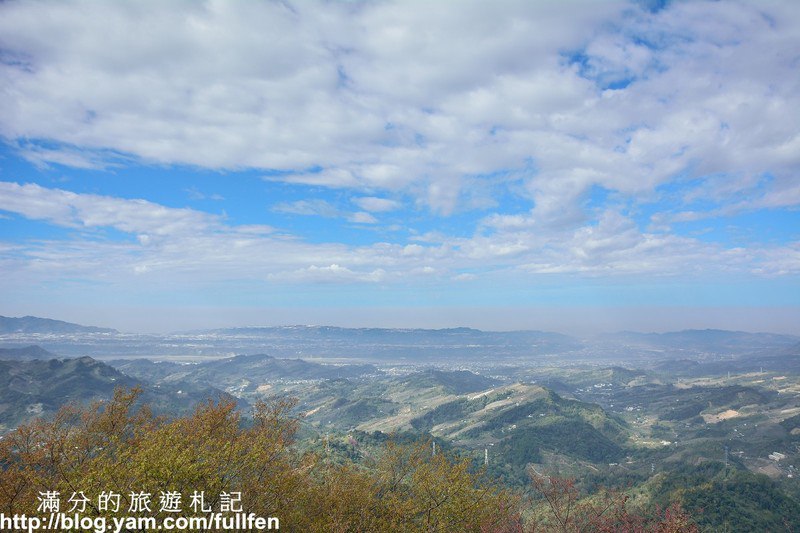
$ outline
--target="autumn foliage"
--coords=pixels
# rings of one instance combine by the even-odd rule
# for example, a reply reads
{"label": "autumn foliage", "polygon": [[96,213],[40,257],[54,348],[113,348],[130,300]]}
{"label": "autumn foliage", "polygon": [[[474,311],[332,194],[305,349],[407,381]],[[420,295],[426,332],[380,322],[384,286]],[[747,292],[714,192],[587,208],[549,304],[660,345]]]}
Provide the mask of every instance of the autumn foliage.
{"label": "autumn foliage", "polygon": [[[256,405],[252,422],[242,420],[231,402],[207,403],[199,406],[193,415],[170,420],[153,417],[146,407],[137,407],[138,390],[117,390],[113,400],[86,408],[70,407],[62,409],[53,419],[23,426],[0,441],[0,513],[36,515],[41,493],[56,491],[65,497],[80,492],[90,499],[83,514],[90,516],[128,515],[134,494],[147,493],[156,496],[167,492],[183,494],[183,514],[197,514],[188,508],[188,495],[203,492],[207,509],[218,510],[222,496],[232,493],[241,494],[240,507],[243,513],[279,517],[281,530],[321,532],[340,531],[468,531],[493,532],[521,530],[517,498],[470,472],[468,462],[440,453],[432,456],[429,447],[389,445],[373,464],[335,463],[321,454],[301,453],[292,445],[299,422],[290,416],[291,401],[279,400]],[[104,492],[121,495],[119,510],[98,507],[96,496]],[[151,515],[163,519],[168,512],[152,504]]]}
{"label": "autumn foliage", "polygon": [[[136,494],[180,494],[184,499],[181,514],[195,516],[226,510],[224,497],[237,494],[237,510],[265,517],[279,517],[281,530],[317,532],[381,532],[404,531],[506,533],[559,532],[693,533],[698,530],[686,514],[676,505],[651,516],[630,512],[625,495],[613,491],[581,496],[571,480],[532,474],[533,501],[527,501],[473,472],[470,461],[444,453],[433,454],[428,442],[409,445],[387,444],[378,455],[357,462],[333,460],[325,453],[301,452],[294,443],[299,421],[291,416],[292,401],[277,399],[256,405],[252,419],[243,420],[232,402],[204,403],[190,416],[173,419],[157,418],[139,404],[139,390],[117,390],[113,400],[86,408],[72,406],[61,409],[55,417],[23,426],[0,440],[0,514],[41,515],[41,494],[58,492],[64,498],[78,493],[87,496],[83,516],[109,518],[142,513],[162,520],[174,511],[154,503],[149,510],[131,511]],[[119,494],[118,509],[99,505],[98,494]],[[189,507],[189,495],[203,494],[201,505]]]}
{"label": "autumn foliage", "polygon": [[676,503],[664,510],[657,510],[650,515],[640,512],[632,512],[627,505],[627,497],[619,491],[602,491],[590,497],[582,497],[575,485],[574,480],[531,473],[532,486],[543,500],[535,517],[529,520],[529,531],[572,533],[588,532],[607,533],[698,533],[698,528],[687,514]]}

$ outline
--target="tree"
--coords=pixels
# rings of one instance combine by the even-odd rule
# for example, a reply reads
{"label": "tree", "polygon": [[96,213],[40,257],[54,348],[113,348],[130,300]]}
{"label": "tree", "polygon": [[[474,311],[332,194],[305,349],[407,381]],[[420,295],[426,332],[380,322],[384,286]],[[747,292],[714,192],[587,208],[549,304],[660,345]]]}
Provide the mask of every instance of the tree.
{"label": "tree", "polygon": [[[201,515],[222,510],[229,497],[236,493],[237,509],[263,517],[278,517],[282,525],[304,531],[438,531],[512,532],[522,528],[516,501],[510,493],[470,472],[468,462],[442,453],[431,457],[429,442],[406,445],[388,444],[378,460],[371,464],[333,464],[312,453],[300,453],[293,445],[299,421],[290,415],[293,401],[278,399],[256,405],[251,422],[243,420],[232,402],[209,402],[199,405],[192,415],[171,420],[153,417],[148,409],[138,405],[140,391],[119,389],[112,400],[85,408],[70,406],[62,409],[50,420],[39,420],[21,427],[0,441],[0,509],[8,515],[21,514],[36,515],[40,493],[58,493],[64,499],[77,492],[88,497],[84,517],[149,516],[164,520],[182,502],[181,515]],[[99,505],[99,494],[119,494],[121,504],[115,508]],[[153,497],[149,511],[139,506],[142,493]],[[190,509],[190,498],[203,494],[202,505]],[[170,506],[158,505],[158,496],[170,495]]]}
{"label": "tree", "polygon": [[698,527],[677,503],[650,516],[632,511],[627,507],[627,496],[618,491],[603,491],[590,497],[581,498],[573,480],[551,476],[543,476],[536,473],[531,473],[531,482],[534,489],[544,500],[545,504],[529,525],[531,532],[541,531],[567,533],[591,532],[606,533],[698,533]]}

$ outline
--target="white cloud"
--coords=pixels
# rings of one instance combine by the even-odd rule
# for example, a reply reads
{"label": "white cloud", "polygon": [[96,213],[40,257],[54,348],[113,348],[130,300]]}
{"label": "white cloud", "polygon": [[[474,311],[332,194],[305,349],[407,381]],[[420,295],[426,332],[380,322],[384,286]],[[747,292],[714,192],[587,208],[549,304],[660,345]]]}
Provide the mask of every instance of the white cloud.
{"label": "white cloud", "polygon": [[[619,277],[633,275],[664,276],[742,273],[773,277],[800,273],[797,244],[729,248],[667,233],[642,233],[629,215],[613,210],[602,211],[597,220],[574,229],[563,227],[554,232],[543,232],[527,224],[496,224],[466,239],[428,233],[411,244],[377,243],[369,245],[347,245],[336,243],[311,243],[263,225],[233,225],[221,217],[195,210],[171,208],[145,201],[75,193],[28,184],[0,182],[0,210],[87,233],[83,237],[51,238],[16,243],[0,241],[4,277],[2,284],[6,289],[18,283],[42,283],[68,279],[89,279],[124,286],[137,283],[166,284],[171,288],[226,281],[386,283],[428,278],[461,281],[474,279],[463,271],[480,271],[489,275],[501,273],[506,279],[556,273]],[[111,227],[131,236],[128,240],[104,239],[102,229]]]}
{"label": "white cloud", "polygon": [[[714,173],[775,174],[776,188],[791,180],[798,163],[799,88],[795,50],[800,10],[794,3],[678,2],[651,14],[627,2],[461,2],[456,10],[448,3],[413,2],[288,4],[279,2],[100,4],[77,1],[60,3],[4,3],[0,9],[0,43],[7,58],[0,67],[4,101],[0,108],[2,135],[9,139],[38,139],[67,143],[64,148],[26,147],[30,159],[84,167],[101,166],[107,150],[161,163],[181,163],[216,168],[282,169],[289,172],[268,179],[369,191],[402,191],[439,213],[491,205],[489,189],[480,200],[463,193],[476,187],[472,177],[536,163],[527,188],[543,220],[553,216],[576,224],[579,194],[594,184],[632,196],[646,195],[681,171],[700,176]],[[632,82],[615,90],[602,90],[608,83]],[[582,54],[582,62],[569,62],[573,52]]]}
{"label": "white cloud", "polygon": [[354,200],[352,201],[362,209],[369,212],[376,212],[380,213],[393,211],[401,208],[402,204],[398,201],[384,198],[372,197],[360,197],[352,199]]}
{"label": "white cloud", "polygon": [[363,211],[348,213],[341,211],[327,201],[319,199],[301,200],[291,202],[275,204],[272,208],[273,211],[281,213],[310,216],[318,216],[328,218],[343,218],[350,222],[358,224],[375,224],[379,221],[369,212]]}
{"label": "white cloud", "polygon": [[[799,2],[674,2],[652,14],[628,2],[459,2],[298,3],[272,2],[74,2],[0,2],[0,135],[32,162],[88,169],[135,162],[263,171],[266,180],[336,188],[360,210],[351,212],[324,200],[307,198],[271,206],[275,212],[333,218],[358,224],[377,224],[377,214],[399,212],[407,205],[442,216],[478,208],[482,220],[452,236],[431,218],[425,234],[406,241],[359,246],[335,243],[311,244],[265,225],[235,227],[217,215],[134,200],[0,182],[0,209],[79,231],[113,227],[131,236],[129,244],[86,239],[14,245],[13,269],[43,276],[59,272],[88,273],[102,266],[145,276],[191,271],[201,277],[385,280],[424,272],[449,278],[461,269],[582,273],[588,275],[730,271],[780,274],[797,272],[795,247],[761,245],[742,251],[669,233],[669,223],[755,209],[791,208],[800,205],[797,171],[800,166]],[[631,215],[646,202],[655,210],[652,228],[640,229]],[[613,198],[590,206],[589,195],[598,188]],[[669,208],[657,204],[668,193],[675,197]],[[215,197],[189,190],[194,199]]]}
{"label": "white cloud", "polygon": [[286,281],[306,283],[308,282],[325,283],[376,283],[384,280],[386,276],[386,272],[381,269],[377,269],[370,271],[364,271],[358,272],[334,263],[327,266],[322,266],[312,265],[306,268],[300,269],[290,272],[285,272],[277,274],[269,274],[268,279],[281,282]]}
{"label": "white cloud", "polygon": [[221,201],[225,199],[222,195],[216,193],[208,194],[202,192],[195,187],[191,187],[185,190],[185,191],[190,199],[195,200],[206,200]]}
{"label": "white cloud", "polygon": [[8,182],[0,182],[0,209],[21,214],[30,219],[46,221],[59,226],[75,228],[92,228],[111,227],[127,233],[178,236],[201,232],[220,226],[221,222],[220,217],[189,209],[168,208],[145,200],[128,200],[105,196],[86,194],[78,194],[62,190],[45,188],[35,184],[20,184]]}
{"label": "white cloud", "polygon": [[317,199],[311,200],[302,200],[286,203],[280,203],[273,206],[272,210],[277,212],[290,214],[303,215],[309,215],[320,216],[328,218],[335,218],[341,215],[339,211],[332,205],[325,200]]}
{"label": "white cloud", "polygon": [[103,169],[114,165],[109,159],[108,154],[101,154],[95,153],[89,150],[81,150],[69,148],[53,149],[49,149],[28,143],[18,146],[19,153],[26,159],[39,168],[45,168],[53,164],[57,164],[80,169],[94,170]]}
{"label": "white cloud", "polygon": [[363,224],[374,224],[379,221],[371,214],[367,212],[362,211],[360,212],[356,212],[348,216],[347,220],[354,223]]}

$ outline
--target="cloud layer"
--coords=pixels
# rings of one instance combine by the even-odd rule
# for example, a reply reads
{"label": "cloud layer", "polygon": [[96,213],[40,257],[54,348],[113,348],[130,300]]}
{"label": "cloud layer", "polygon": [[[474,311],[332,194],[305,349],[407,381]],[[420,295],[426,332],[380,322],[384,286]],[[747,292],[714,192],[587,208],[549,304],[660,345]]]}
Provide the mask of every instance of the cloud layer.
{"label": "cloud layer", "polygon": [[[697,276],[793,277],[800,273],[800,240],[795,229],[779,242],[757,234],[744,243],[713,236],[711,229],[751,213],[783,212],[796,221],[800,195],[800,4],[786,1],[668,2],[657,10],[631,1],[504,2],[233,2],[211,0],[200,2],[0,2],[0,135],[14,153],[38,166],[100,173],[138,167],[187,168],[218,170],[220,180],[236,180],[241,172],[257,173],[266,185],[281,184],[306,192],[302,198],[264,199],[263,220],[247,225],[195,208],[167,207],[164,202],[71,191],[64,185],[33,184],[37,176],[2,174],[0,208],[7,216],[42,222],[67,232],[64,236],[28,239],[10,237],[0,244],[7,281],[69,278],[207,280],[245,279],[267,282],[426,283],[429,278],[470,284],[485,278],[539,279],[542,275],[573,275],[590,278]],[[321,243],[291,226],[288,216],[373,234],[361,244],[331,237]],[[190,198],[225,204],[227,195],[201,193],[192,186]]]}
{"label": "cloud layer", "polygon": [[[85,3],[9,2],[0,7],[3,103],[0,109],[1,132],[9,140],[20,140],[28,157],[65,164],[97,166],[108,150],[150,162],[230,169],[250,168],[287,170],[284,180],[361,190],[407,191],[428,208],[446,213],[470,205],[465,190],[501,170],[519,169],[524,188],[542,219],[559,218],[592,185],[642,198],[683,172],[688,179],[726,173],[732,182],[695,191],[712,200],[749,186],[756,175],[771,174],[775,193],[796,189],[795,174],[800,156],[797,36],[800,11],[792,2],[679,2],[654,13],[624,2],[502,2],[462,2],[457,10],[446,3],[350,3],[208,2]],[[37,141],[58,142],[58,148],[43,149]]]}

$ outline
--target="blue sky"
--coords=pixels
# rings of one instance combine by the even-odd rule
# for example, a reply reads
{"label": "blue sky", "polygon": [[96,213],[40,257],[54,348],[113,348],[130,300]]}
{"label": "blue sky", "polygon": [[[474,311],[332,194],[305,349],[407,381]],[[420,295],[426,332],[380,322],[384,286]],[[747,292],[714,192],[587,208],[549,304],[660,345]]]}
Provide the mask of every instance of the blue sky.
{"label": "blue sky", "polygon": [[4,2],[0,13],[0,315],[34,314],[138,332],[249,324],[323,323],[340,325],[551,329],[576,332],[610,329],[668,330],[696,326],[800,333],[800,51],[800,6],[792,1],[648,2],[561,2],[168,2]]}

